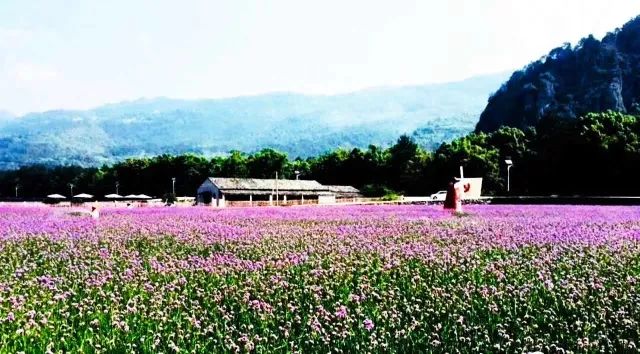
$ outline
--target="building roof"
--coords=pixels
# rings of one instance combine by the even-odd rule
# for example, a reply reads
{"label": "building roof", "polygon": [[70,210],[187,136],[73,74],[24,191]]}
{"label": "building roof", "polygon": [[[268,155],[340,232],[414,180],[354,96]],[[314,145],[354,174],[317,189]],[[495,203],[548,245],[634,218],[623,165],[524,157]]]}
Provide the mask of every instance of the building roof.
{"label": "building roof", "polygon": [[314,180],[263,179],[243,178],[214,178],[212,177],[208,179],[222,191],[226,193],[232,193],[235,191],[271,191],[276,189],[276,184],[279,191],[321,192],[330,192],[330,189]]}
{"label": "building roof", "polygon": [[352,193],[359,194],[360,192],[358,189],[352,186],[342,185],[329,185],[325,186],[328,187],[331,192],[338,193]]}
{"label": "building roof", "polygon": [[[264,190],[248,189],[235,189],[231,190],[223,190],[224,195],[275,195],[275,189]],[[287,190],[280,190],[279,188],[278,193],[279,195],[298,196],[322,196],[320,195],[334,196],[335,194],[331,192],[327,191],[316,191],[312,190],[306,191],[298,191],[286,189]]]}

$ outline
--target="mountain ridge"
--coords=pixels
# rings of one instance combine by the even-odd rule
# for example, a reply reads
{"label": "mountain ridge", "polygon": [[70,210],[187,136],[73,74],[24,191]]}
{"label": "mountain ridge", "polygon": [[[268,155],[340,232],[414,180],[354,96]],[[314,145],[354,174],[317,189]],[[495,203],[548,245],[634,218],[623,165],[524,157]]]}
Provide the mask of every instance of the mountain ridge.
{"label": "mountain ridge", "polygon": [[19,118],[26,116],[37,114],[44,114],[52,112],[81,112],[90,111],[117,106],[139,104],[145,104],[170,101],[186,103],[220,101],[226,101],[240,99],[248,99],[275,96],[294,96],[324,98],[330,97],[347,96],[349,95],[390,90],[423,88],[434,87],[445,85],[454,85],[464,83],[468,84],[486,79],[492,80],[496,78],[507,77],[511,74],[511,70],[493,73],[476,75],[461,79],[451,81],[420,84],[394,85],[383,85],[367,87],[361,89],[331,94],[319,94],[304,93],[286,90],[280,91],[270,91],[256,94],[236,95],[221,97],[181,98],[159,95],[161,96],[142,96],[137,98],[105,103],[84,109],[78,108],[58,108],[39,111],[32,111],[21,114],[14,114],[9,111],[0,108],[0,116],[6,115],[12,118]]}
{"label": "mountain ridge", "polygon": [[412,134],[418,129],[426,127],[441,132],[436,138],[424,134],[415,136],[424,147],[433,148],[445,140],[460,136],[472,130],[477,119],[489,96],[507,76],[506,72],[477,77],[451,83],[372,88],[338,95],[309,95],[284,92],[229,98],[184,100],[168,98],[146,98],[107,104],[89,110],[53,110],[26,114],[0,123],[0,168],[6,169],[34,163],[92,166],[110,163],[127,158],[163,154],[193,153],[207,155],[224,154],[231,150],[253,152],[268,147],[276,148],[293,156],[312,156],[337,148],[365,147],[371,144],[389,146],[403,133]]}
{"label": "mountain ridge", "polygon": [[574,48],[569,44],[553,49],[541,59],[533,62],[523,69],[515,72],[510,77],[490,99],[476,126],[476,131],[493,131],[504,125],[519,128],[533,126],[545,116],[573,119],[591,112],[602,112],[610,110],[626,113],[640,113],[640,15],[622,26],[607,34],[599,41],[591,35],[583,38]]}

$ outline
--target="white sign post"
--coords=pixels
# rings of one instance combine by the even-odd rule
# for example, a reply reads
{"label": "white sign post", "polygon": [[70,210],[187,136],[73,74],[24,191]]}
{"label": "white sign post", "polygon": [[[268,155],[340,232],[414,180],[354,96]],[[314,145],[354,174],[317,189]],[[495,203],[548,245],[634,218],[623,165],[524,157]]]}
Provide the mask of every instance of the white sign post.
{"label": "white sign post", "polygon": [[464,192],[464,177],[463,166],[460,166],[460,179],[454,185],[455,194],[454,192],[455,204],[455,212],[460,213],[462,212],[462,200]]}

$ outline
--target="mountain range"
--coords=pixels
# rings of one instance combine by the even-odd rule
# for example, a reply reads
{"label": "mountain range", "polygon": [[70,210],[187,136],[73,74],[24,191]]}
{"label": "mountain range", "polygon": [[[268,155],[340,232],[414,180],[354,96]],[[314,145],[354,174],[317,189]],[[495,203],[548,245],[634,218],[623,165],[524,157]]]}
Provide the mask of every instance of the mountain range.
{"label": "mountain range", "polygon": [[163,154],[196,153],[210,156],[224,154],[232,150],[252,152],[269,147],[285,152],[292,158],[316,155],[338,148],[366,147],[371,144],[385,147],[394,143],[401,134],[410,134],[424,148],[433,149],[443,142],[466,134],[472,131],[489,97],[509,76],[506,72],[449,83],[368,89],[346,94],[332,95],[306,95],[290,93],[278,93],[223,99],[184,100],[164,98],[142,99],[106,105],[88,110],[58,110],[13,117],[8,113],[0,115],[0,169],[9,169],[32,163],[63,165],[99,166],[127,158]]}
{"label": "mountain range", "polygon": [[306,95],[291,93],[278,93],[222,99],[183,100],[166,98],[141,99],[106,105],[88,110],[59,110],[28,114],[18,117],[0,109],[0,169],[9,169],[28,164],[99,166],[128,158],[166,154],[194,153],[209,156],[226,154],[233,149],[249,153],[266,148],[273,148],[287,153],[290,158],[314,156],[338,148],[364,148],[371,144],[386,147],[394,143],[401,134],[409,134],[423,148],[433,150],[442,143],[475,131],[491,132],[502,126],[523,128],[534,125],[545,116],[574,119],[587,113],[610,110],[640,115],[640,15],[599,40],[590,35],[574,46],[567,43],[510,75],[503,73],[476,77],[457,82],[410,86],[373,88],[339,95]]}

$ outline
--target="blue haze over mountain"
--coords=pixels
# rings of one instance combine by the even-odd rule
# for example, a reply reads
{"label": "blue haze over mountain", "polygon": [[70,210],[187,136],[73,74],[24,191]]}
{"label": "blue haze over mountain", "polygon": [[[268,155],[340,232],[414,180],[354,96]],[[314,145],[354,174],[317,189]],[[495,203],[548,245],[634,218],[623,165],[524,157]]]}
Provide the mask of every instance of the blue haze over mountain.
{"label": "blue haze over mountain", "polygon": [[9,112],[1,110],[0,111],[0,121],[5,121],[14,118],[14,115]]}
{"label": "blue haze over mountain", "polygon": [[371,144],[390,146],[402,134],[412,134],[419,144],[428,149],[433,149],[441,143],[472,131],[489,97],[508,77],[508,72],[472,78],[458,82],[415,86],[374,88],[345,94],[327,96],[279,93],[223,99],[183,100],[164,98],[142,99],[106,105],[86,111],[63,110],[29,114],[13,119],[10,114],[0,114],[0,168],[6,169],[34,163],[53,164],[77,164],[85,166],[95,166],[128,158],[164,154],[194,153],[208,155],[221,155],[233,150],[252,152],[268,147],[286,152],[291,157],[305,157],[319,154],[337,148],[366,147]]}

